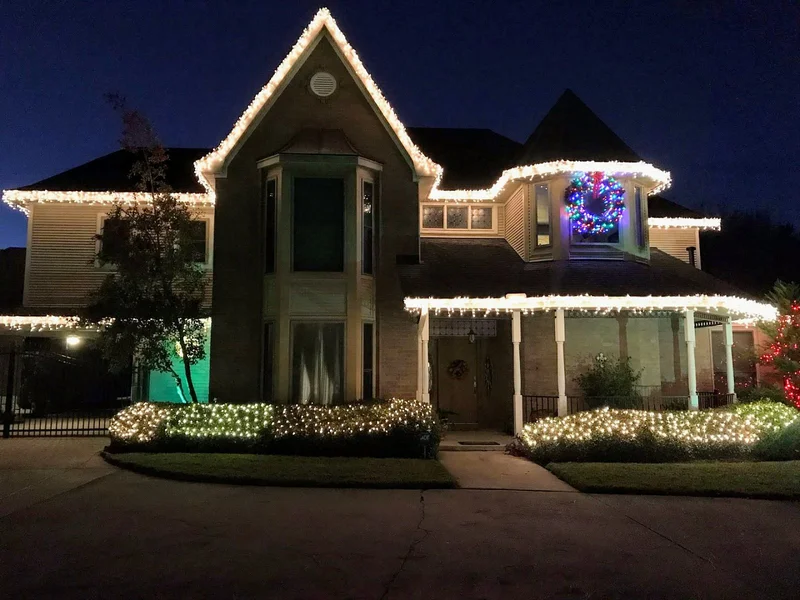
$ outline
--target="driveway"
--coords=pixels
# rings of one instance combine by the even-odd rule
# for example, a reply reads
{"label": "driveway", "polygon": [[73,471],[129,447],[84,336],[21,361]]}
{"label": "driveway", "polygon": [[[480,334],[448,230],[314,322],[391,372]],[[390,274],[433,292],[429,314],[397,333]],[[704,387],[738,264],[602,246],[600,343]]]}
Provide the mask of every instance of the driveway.
{"label": "driveway", "polygon": [[[622,496],[592,496],[566,491],[445,490],[417,491],[257,488],[172,482],[109,469],[81,484],[11,510],[4,509],[0,522],[0,581],[4,597],[113,598],[527,598],[796,598],[800,575],[796,567],[800,548],[800,505],[786,502]],[[102,468],[69,463],[64,471]],[[0,441],[0,455],[5,453],[8,441]]]}

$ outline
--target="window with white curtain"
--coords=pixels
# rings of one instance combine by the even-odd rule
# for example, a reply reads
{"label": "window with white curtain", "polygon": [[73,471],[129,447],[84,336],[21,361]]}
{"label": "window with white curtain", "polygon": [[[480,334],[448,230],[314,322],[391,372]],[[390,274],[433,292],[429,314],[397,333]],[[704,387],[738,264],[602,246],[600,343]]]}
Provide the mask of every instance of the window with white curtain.
{"label": "window with white curtain", "polygon": [[310,322],[295,322],[292,327],[292,380],[291,393],[293,403],[328,405],[340,403],[343,399],[344,383],[344,344],[345,328],[344,323]]}

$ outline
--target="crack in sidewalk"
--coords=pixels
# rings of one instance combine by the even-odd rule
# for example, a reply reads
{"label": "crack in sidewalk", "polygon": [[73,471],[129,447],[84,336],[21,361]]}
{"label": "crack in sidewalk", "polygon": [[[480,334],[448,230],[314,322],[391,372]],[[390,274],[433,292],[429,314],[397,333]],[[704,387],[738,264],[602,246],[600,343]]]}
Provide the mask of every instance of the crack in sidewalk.
{"label": "crack in sidewalk", "polygon": [[[430,530],[423,528],[422,525],[426,517],[425,512],[425,502],[424,495],[425,491],[421,489],[419,498],[420,506],[420,518],[413,532],[412,539],[399,567],[387,584],[382,595],[380,596],[380,600],[384,600],[389,594],[393,585],[406,566],[407,562],[418,545],[430,534]],[[422,535],[418,535],[421,531]]]}

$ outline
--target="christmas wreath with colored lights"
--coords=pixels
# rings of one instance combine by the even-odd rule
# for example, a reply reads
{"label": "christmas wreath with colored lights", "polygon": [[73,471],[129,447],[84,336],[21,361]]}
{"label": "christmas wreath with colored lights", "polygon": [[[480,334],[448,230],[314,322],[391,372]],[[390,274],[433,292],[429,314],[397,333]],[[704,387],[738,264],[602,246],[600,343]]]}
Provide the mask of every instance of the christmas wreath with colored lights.
{"label": "christmas wreath with colored lights", "polygon": [[[569,218],[572,223],[573,232],[585,235],[606,233],[612,230],[619,221],[625,209],[624,202],[625,189],[616,179],[601,172],[591,172],[589,173],[576,173],[565,191],[565,202]],[[602,202],[602,212],[598,213],[591,212],[587,207],[589,203],[596,205]]]}

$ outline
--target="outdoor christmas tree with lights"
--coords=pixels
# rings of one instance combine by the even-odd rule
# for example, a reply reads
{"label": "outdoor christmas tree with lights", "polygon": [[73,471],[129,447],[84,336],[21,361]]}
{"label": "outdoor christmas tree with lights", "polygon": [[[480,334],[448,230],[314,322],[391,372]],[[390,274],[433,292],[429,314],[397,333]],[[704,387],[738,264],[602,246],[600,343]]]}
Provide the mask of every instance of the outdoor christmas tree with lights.
{"label": "outdoor christmas tree with lights", "polygon": [[769,333],[773,339],[761,357],[762,364],[769,365],[775,368],[783,379],[783,387],[787,400],[800,409],[800,301],[791,298],[796,295],[792,284],[778,283],[772,295],[779,307],[781,314]]}

